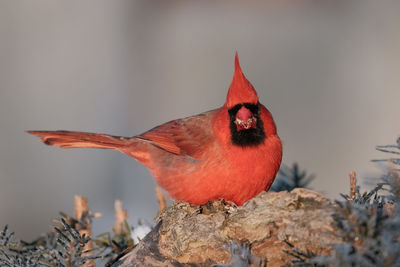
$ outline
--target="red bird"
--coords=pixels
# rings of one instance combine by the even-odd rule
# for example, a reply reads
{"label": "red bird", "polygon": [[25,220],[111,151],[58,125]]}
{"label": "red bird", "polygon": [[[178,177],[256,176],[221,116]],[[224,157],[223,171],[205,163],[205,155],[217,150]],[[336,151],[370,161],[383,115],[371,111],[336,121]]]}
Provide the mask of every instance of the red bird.
{"label": "red bird", "polygon": [[28,133],[38,136],[46,145],[55,145],[64,148],[97,148],[117,150],[134,158],[148,168],[159,185],[166,190],[173,199],[186,201],[193,204],[204,204],[211,200],[222,198],[240,205],[261,192],[269,189],[280,166],[282,155],[282,146],[271,114],[259,101],[256,91],[243,74],[236,53],[234,76],[228,92],[225,105],[220,108],[197,115],[168,122],[139,135],[132,137],[111,136],[106,134],[64,131],[28,131]]}

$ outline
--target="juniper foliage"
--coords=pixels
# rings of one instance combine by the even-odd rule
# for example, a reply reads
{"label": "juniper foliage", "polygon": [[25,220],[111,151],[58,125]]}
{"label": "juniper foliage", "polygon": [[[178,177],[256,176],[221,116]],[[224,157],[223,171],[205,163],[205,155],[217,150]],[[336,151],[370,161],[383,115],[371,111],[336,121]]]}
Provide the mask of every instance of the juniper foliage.
{"label": "juniper foliage", "polygon": [[97,258],[97,256],[92,256],[84,255],[89,252],[84,250],[85,245],[90,241],[90,238],[80,234],[66,222],[65,218],[61,218],[60,225],[55,227],[55,231],[41,237],[30,243],[16,240],[13,236],[13,232],[10,233],[7,226],[3,230],[0,234],[0,260],[1,266],[26,267],[39,267],[46,266],[50,267],[54,266],[61,267],[66,267],[81,266],[86,263]]}
{"label": "juniper foliage", "polygon": [[278,173],[278,175],[275,181],[271,187],[270,191],[278,192],[283,191],[290,191],[296,188],[307,188],[311,182],[316,177],[312,174],[309,176],[305,170],[300,170],[298,163],[294,163],[291,168],[284,164],[283,163]]}
{"label": "juniper foliage", "polygon": [[116,231],[116,229],[112,227],[112,233],[108,232],[98,235],[96,239],[93,240],[96,245],[97,254],[101,259],[101,260],[106,262],[106,266],[108,266],[124,255],[131,249],[135,246],[134,240],[132,238],[132,230],[133,228],[129,225],[127,221],[125,220],[120,232]]}
{"label": "juniper foliage", "polygon": [[[316,255],[300,253],[304,257],[296,257],[293,252],[288,253],[296,258],[292,262],[294,266],[361,266],[365,267],[382,266],[400,266],[400,170],[394,165],[400,165],[400,158],[390,158],[373,161],[381,161],[390,163],[386,174],[381,177],[381,182],[377,184],[375,188],[368,192],[361,194],[359,186],[356,186],[356,191],[354,196],[342,195],[344,200],[336,201],[335,209],[333,215],[333,225],[337,231],[333,232],[342,239],[344,243],[332,244],[332,252],[330,256]],[[378,146],[377,150],[391,154],[400,155],[400,137],[396,145]],[[300,252],[292,247],[293,251]]]}
{"label": "juniper foliage", "polygon": [[[287,250],[283,250],[283,251],[294,259],[293,260],[291,260],[293,266],[312,266],[314,267],[321,266],[315,263],[311,263],[309,260],[314,258],[318,255],[313,252],[309,250],[304,251],[297,248],[291,243],[289,241],[285,240],[284,242],[288,245],[289,249]],[[292,265],[288,265],[289,267]]]}
{"label": "juniper foliage", "polygon": [[258,257],[254,255],[251,253],[252,245],[252,244],[246,241],[245,241],[238,243],[237,243],[233,241],[229,243],[229,249],[231,256],[231,263],[229,264],[217,264],[212,266],[215,267],[248,267],[252,266],[267,267],[268,265],[268,260],[265,258]]}
{"label": "juniper foliage", "polygon": [[[14,233],[9,231],[7,225],[0,233],[0,266],[25,267],[77,267],[85,264],[89,266],[96,260],[100,259],[106,265],[113,262],[116,258],[124,254],[127,249],[134,246],[134,242],[131,236],[131,228],[126,221],[121,232],[106,233],[99,236],[98,239],[92,239],[84,234],[82,236],[76,229],[92,218],[85,217],[80,221],[61,212],[62,217],[58,220],[54,230],[42,236],[31,242],[20,241],[14,238]],[[93,241],[95,245],[94,249],[85,251],[85,247],[89,241]]]}

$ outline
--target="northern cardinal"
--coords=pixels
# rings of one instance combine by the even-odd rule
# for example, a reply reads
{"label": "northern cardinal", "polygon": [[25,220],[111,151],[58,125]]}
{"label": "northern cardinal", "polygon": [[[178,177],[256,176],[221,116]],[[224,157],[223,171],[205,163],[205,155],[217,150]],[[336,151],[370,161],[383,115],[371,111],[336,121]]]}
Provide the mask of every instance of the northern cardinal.
{"label": "northern cardinal", "polygon": [[280,166],[282,155],[282,145],[277,133],[275,124],[271,114],[259,101],[256,91],[243,74],[236,53],[234,76],[227,95],[226,102],[222,107],[197,115],[171,121],[156,127],[142,134],[132,137],[111,136],[106,134],[65,131],[28,131],[28,133],[38,136],[45,144],[59,146],[63,148],[97,148],[117,150],[134,158],[148,168],[159,185],[166,190],[173,199],[186,201],[190,203],[200,205],[219,198],[241,205],[256,195],[270,187]]}

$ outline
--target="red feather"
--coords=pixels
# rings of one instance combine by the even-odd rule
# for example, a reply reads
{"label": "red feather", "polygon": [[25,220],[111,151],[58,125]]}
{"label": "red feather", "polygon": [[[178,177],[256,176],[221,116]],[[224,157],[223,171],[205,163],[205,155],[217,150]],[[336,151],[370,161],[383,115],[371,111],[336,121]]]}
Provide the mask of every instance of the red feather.
{"label": "red feather", "polygon": [[[264,190],[268,190],[273,181],[281,163],[282,151],[281,142],[276,132],[275,124],[270,113],[262,104],[258,104],[258,97],[256,91],[243,74],[236,53],[235,62],[235,73],[229,89],[225,105],[221,108],[194,116],[172,121],[156,127],[140,135],[132,137],[122,137],[93,133],[62,131],[28,131],[28,133],[39,136],[45,144],[59,146],[63,148],[76,148],[80,147],[113,149],[129,155],[148,167],[159,185],[165,189],[172,198],[195,204],[203,204],[211,200],[222,198],[240,205]],[[265,139],[257,145],[242,146],[233,144],[231,137],[230,120],[228,110],[243,103],[258,105],[259,114],[265,133]],[[251,115],[246,112],[246,118]]]}

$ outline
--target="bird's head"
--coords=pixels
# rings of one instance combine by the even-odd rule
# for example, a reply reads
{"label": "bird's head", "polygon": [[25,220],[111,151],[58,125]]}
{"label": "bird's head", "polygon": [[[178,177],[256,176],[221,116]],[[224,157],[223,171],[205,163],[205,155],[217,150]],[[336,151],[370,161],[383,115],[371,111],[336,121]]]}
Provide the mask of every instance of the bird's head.
{"label": "bird's head", "polygon": [[246,146],[253,146],[262,143],[265,139],[265,135],[263,123],[260,117],[259,109],[260,105],[258,99],[257,93],[254,88],[244,75],[239,64],[238,54],[236,52],[235,59],[235,69],[233,79],[228,92],[225,106],[228,111],[230,123],[231,138],[233,145]]}

